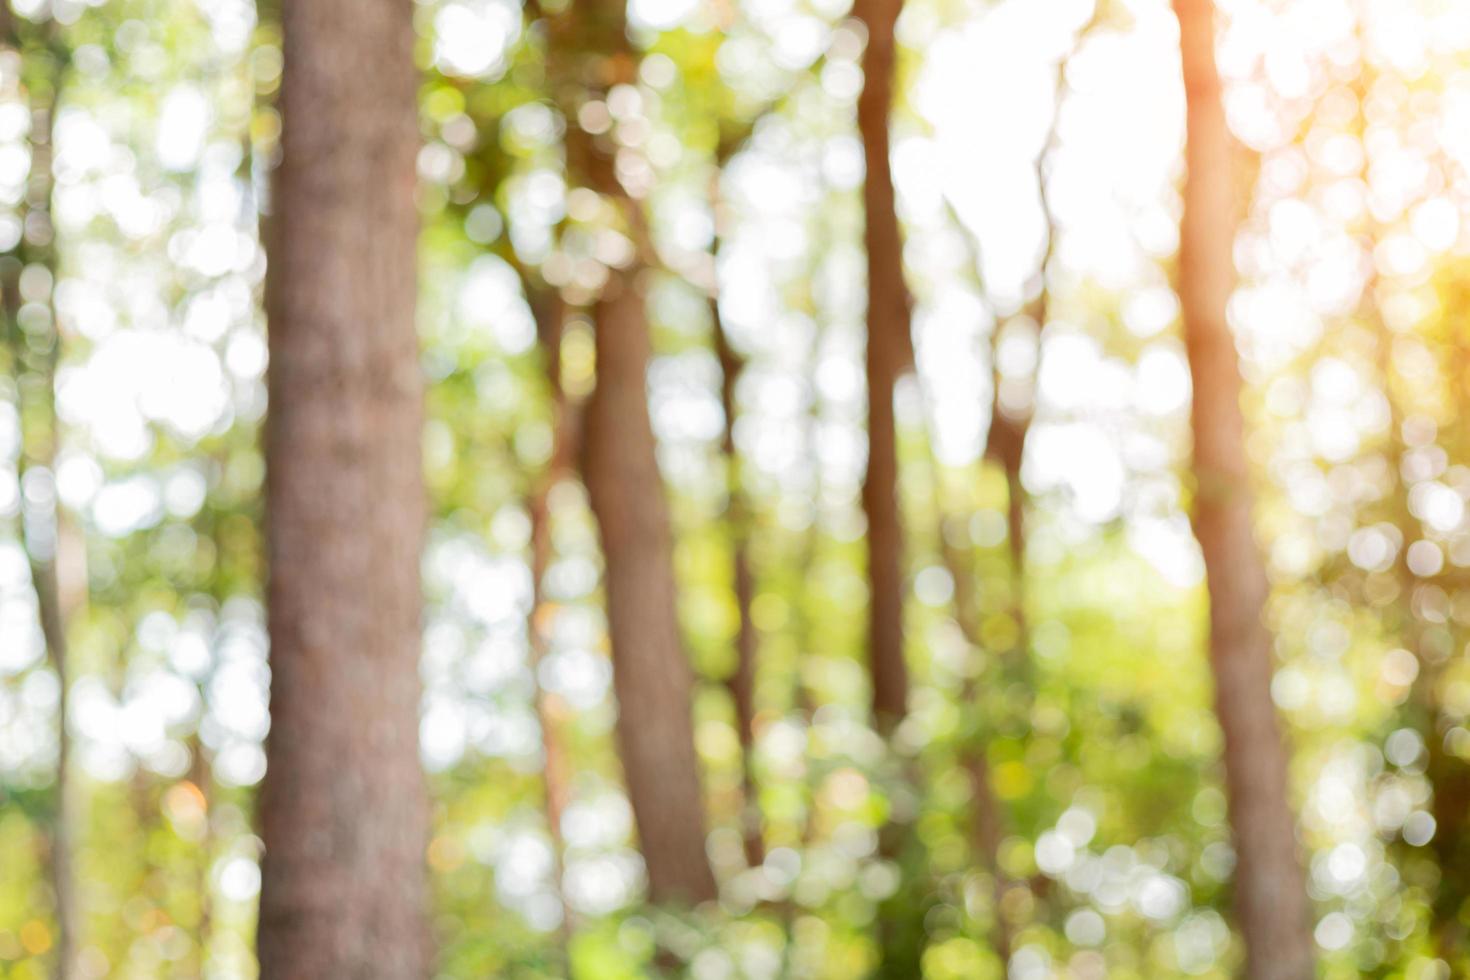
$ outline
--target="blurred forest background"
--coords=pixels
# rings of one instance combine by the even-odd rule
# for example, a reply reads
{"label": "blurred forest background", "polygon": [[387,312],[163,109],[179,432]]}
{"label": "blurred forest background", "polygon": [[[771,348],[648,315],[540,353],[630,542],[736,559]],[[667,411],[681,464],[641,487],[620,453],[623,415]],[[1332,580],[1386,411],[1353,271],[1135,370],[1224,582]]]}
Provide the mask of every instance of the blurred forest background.
{"label": "blurred forest background", "polygon": [[0,977],[307,977],[848,978],[1445,977],[1470,975],[1470,418],[1464,417],[1470,368],[1470,5],[1455,0],[1154,0],[681,0],[72,0],[10,0],[0,35]]}

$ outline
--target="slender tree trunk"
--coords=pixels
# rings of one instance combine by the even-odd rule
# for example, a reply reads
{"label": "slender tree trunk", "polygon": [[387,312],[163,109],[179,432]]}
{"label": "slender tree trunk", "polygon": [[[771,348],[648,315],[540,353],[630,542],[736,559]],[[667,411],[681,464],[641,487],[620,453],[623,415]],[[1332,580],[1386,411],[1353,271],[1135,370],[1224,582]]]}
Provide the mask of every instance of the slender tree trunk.
{"label": "slender tree trunk", "polygon": [[[522,269],[522,280],[534,313],[551,396],[553,436],[551,457],[528,497],[527,508],[531,526],[531,573],[533,596],[527,624],[531,667],[536,679],[534,704],[540,729],[544,758],[544,812],[552,848],[556,893],[562,909],[562,955],[566,957],[574,927],[573,912],[564,888],[565,844],[561,828],[563,814],[570,797],[568,761],[560,729],[557,705],[541,683],[539,668],[550,651],[553,608],[546,600],[544,579],[554,555],[550,498],[555,486],[573,470],[579,431],[580,405],[569,399],[561,383],[560,356],[565,305],[553,289],[537,290]],[[570,959],[564,959],[563,968],[570,975]]]}
{"label": "slender tree trunk", "polygon": [[635,258],[624,268],[612,270],[594,306],[596,381],[585,412],[581,458],[582,473],[602,543],[614,689],[619,705],[617,736],[630,801],[646,866],[650,900],[656,904],[696,904],[717,898],[717,887],[705,848],[704,802],[691,716],[695,681],[677,621],[672,530],[657,461],[647,393],[647,368],[652,352],[641,274],[652,249],[639,205],[617,178],[612,144],[581,129],[578,113],[585,99],[606,97],[605,87],[632,80],[637,61],[628,45],[622,5],[581,0],[549,19],[549,67],[567,125],[566,148],[569,180],[596,191],[616,205],[635,244]]}
{"label": "slender tree trunk", "polygon": [[612,276],[595,308],[597,377],[586,418],[583,471],[605,554],[608,613],[619,714],[617,733],[653,902],[693,904],[715,898],[716,887],[705,849],[705,817],[691,715],[693,676],[683,645],[676,614],[672,534],[657,463],[646,390],[646,370],[651,350],[641,285],[627,271]]}
{"label": "slender tree trunk", "polygon": [[737,734],[741,748],[742,790],[741,830],[746,863],[753,868],[765,860],[764,821],[754,769],[755,718],[755,677],[759,642],[751,611],[756,588],[749,554],[750,522],[749,503],[744,493],[739,454],[735,439],[738,379],[746,363],[731,345],[720,308],[718,260],[722,237],[722,211],[721,180],[727,166],[753,132],[755,124],[750,122],[723,133],[716,147],[710,194],[716,229],[713,246],[708,301],[715,351],[721,367],[721,399],[724,421],[721,449],[726,468],[727,504],[726,521],[731,537],[733,591],[737,606],[736,668],[726,682],[735,706]]}
{"label": "slender tree trunk", "polygon": [[[31,512],[26,515],[25,543],[48,659],[57,679],[59,693],[56,718],[57,756],[55,771],[55,806],[48,834],[47,849],[58,937],[56,946],[55,977],[65,980],[75,975],[79,918],[77,912],[74,865],[77,795],[71,771],[71,741],[67,727],[69,692],[67,618],[62,609],[58,570],[60,519],[54,500],[46,513]],[[52,456],[48,450],[45,456],[19,468],[23,482],[27,472],[50,472]],[[49,522],[49,528],[37,527]],[[27,503],[28,512],[35,505]]]}
{"label": "slender tree trunk", "polygon": [[[792,632],[796,641],[796,650],[789,679],[792,711],[805,737],[811,738],[816,707],[802,667],[819,645],[817,619],[812,612],[812,584],[817,563],[821,523],[818,510],[814,505],[811,519],[801,533],[800,548],[792,560],[795,566],[797,586]],[[802,421],[801,441],[812,476],[810,499],[815,503],[822,499],[823,476],[818,451],[821,440],[821,403],[814,391]],[[802,810],[797,849],[804,854],[815,838],[818,829],[816,793],[810,769],[803,765],[800,783]],[[798,948],[797,923],[804,910],[793,900],[782,902],[781,917],[784,939],[780,977],[795,976],[795,956]],[[804,373],[807,379],[815,378],[820,358],[820,340],[819,336],[813,338]],[[821,253],[822,235],[815,245],[814,252]]]}
{"label": "slender tree trunk", "polygon": [[908,679],[903,647],[903,545],[898,493],[897,441],[893,399],[897,379],[912,363],[909,297],[903,276],[902,249],[891,169],[889,132],[896,55],[895,28],[902,0],[861,0],[854,12],[867,27],[868,39],[863,64],[865,82],[858,104],[858,121],[866,163],[864,195],[868,288],[866,371],[868,387],[868,462],[861,500],[866,518],[871,595],[869,652],[874,716],[880,730],[890,731],[907,713]]}
{"label": "slender tree trunk", "polygon": [[[895,30],[903,0],[860,0],[853,11],[866,27],[868,37],[863,59],[864,85],[857,102],[858,127],[864,148],[866,172],[863,188],[868,297],[865,367],[868,391],[868,457],[861,498],[867,524],[869,596],[869,649],[873,718],[879,732],[890,736],[906,715],[909,685],[903,638],[903,541],[899,494],[898,454],[894,396],[897,379],[913,365],[909,295],[904,281],[902,246],[890,160],[890,128],[896,63]],[[915,892],[915,881],[902,881],[897,891],[879,909],[878,937],[881,957],[875,976],[897,978],[918,975],[925,938],[925,898]],[[910,827],[911,815],[899,813],[892,816],[879,833],[879,854],[903,866],[919,860],[914,853],[923,846]],[[906,781],[917,782],[916,768],[909,759],[904,765]]]}
{"label": "slender tree trunk", "polygon": [[722,448],[727,470],[728,503],[726,516],[733,542],[733,584],[739,619],[736,640],[736,669],[727,682],[734,702],[738,735],[741,751],[743,805],[741,826],[746,862],[754,868],[764,862],[763,822],[754,770],[755,673],[757,656],[757,637],[751,611],[755,587],[748,546],[750,532],[748,507],[741,483],[738,451],[734,435],[737,408],[736,389],[743,362],[729,342],[720,312],[717,293],[712,293],[709,303],[714,329],[715,346],[722,371],[721,400],[725,418]]}
{"label": "slender tree trunk", "polygon": [[[993,878],[994,920],[991,936],[995,951],[1002,963],[1007,963],[1013,946],[1010,925],[1002,915],[1002,900],[1011,883],[1000,864],[999,853],[1005,830],[1004,814],[992,786],[984,740],[961,746],[959,763],[971,789],[971,841],[974,853],[983,859]],[[934,509],[939,518],[937,529],[940,557],[953,582],[953,605],[956,623],[968,644],[976,650],[982,649],[981,628],[977,617],[978,593],[969,554],[949,542],[945,530],[950,513],[944,502],[940,465],[938,458],[930,458],[934,474]],[[964,682],[959,700],[962,705],[975,706],[979,695],[975,678],[969,677]]]}
{"label": "slender tree trunk", "polygon": [[212,929],[212,877],[211,873],[215,840],[213,832],[214,800],[212,768],[205,754],[205,747],[197,732],[190,740],[190,748],[193,758],[189,779],[199,790],[203,811],[203,820],[200,837],[196,844],[198,851],[193,885],[199,913],[195,925],[195,964],[198,976],[205,976],[208,968],[209,940]]}
{"label": "slender tree trunk", "polygon": [[[563,813],[569,800],[568,765],[556,715],[547,692],[542,688],[538,672],[535,708],[540,729],[544,760],[544,813],[553,854],[553,870],[556,894],[562,910],[561,934],[564,947],[570,943],[573,927],[573,914],[564,888],[565,844],[561,829]],[[546,491],[538,490],[531,502],[533,602],[528,626],[532,669],[536,670],[545,659],[550,648],[549,612],[544,593],[544,579],[551,555],[548,487]]]}
{"label": "slender tree trunk", "polygon": [[[1437,955],[1448,963],[1452,977],[1462,975],[1470,966],[1466,909],[1470,904],[1470,797],[1470,765],[1445,742],[1453,723],[1444,703],[1443,678],[1454,659],[1435,649],[1414,599],[1417,589],[1429,590],[1426,585],[1417,585],[1407,566],[1407,538],[1398,558],[1399,573],[1407,578],[1404,595],[1413,634],[1410,649],[1419,657],[1421,668],[1410,693],[1426,748],[1426,772],[1433,791],[1432,810],[1436,828],[1431,844],[1441,877],[1432,903],[1434,948]],[[1450,377],[1463,378],[1470,374],[1470,352],[1457,336],[1451,354]],[[1463,458],[1465,436],[1462,429],[1460,445],[1450,447],[1451,458]],[[1401,430],[1397,421],[1394,425],[1395,442],[1400,441]],[[1407,511],[1407,486],[1402,507]],[[1397,464],[1393,470],[1402,477],[1402,470]],[[1402,445],[1394,463],[1402,459]]]}
{"label": "slender tree trunk", "polygon": [[426,510],[421,471],[422,386],[415,329],[417,212],[414,197],[418,130],[412,5],[394,0],[295,0],[284,5],[283,159],[276,177],[267,284],[270,408],[266,428],[272,728],[267,743],[268,768],[260,803],[264,845],[258,947],[263,977],[415,978],[427,976],[430,959],[424,865],[429,812],[418,750],[421,589],[419,569]]}
{"label": "slender tree trunk", "polygon": [[31,117],[31,164],[23,202],[26,232],[20,244],[4,262],[3,301],[7,334],[21,420],[21,443],[17,471],[23,490],[23,544],[29,566],[47,660],[56,677],[59,691],[56,718],[57,759],[54,774],[54,808],[46,835],[47,867],[53,890],[57,937],[53,974],[61,980],[75,976],[78,921],[73,859],[77,796],[71,775],[71,741],[67,725],[70,697],[68,634],[70,606],[65,593],[69,584],[85,595],[86,581],[64,582],[70,571],[60,568],[69,555],[68,534],[56,495],[54,465],[61,433],[55,398],[56,372],[63,340],[48,296],[45,301],[49,314],[44,332],[22,329],[18,319],[23,302],[19,277],[26,266],[40,266],[55,276],[56,252],[50,211],[53,188],[52,131],[63,68],[53,47],[54,27],[48,23],[39,29],[45,43],[27,52],[8,6],[0,15],[0,29],[7,45],[37,66],[23,75]]}
{"label": "slender tree trunk", "polygon": [[1288,759],[1270,693],[1272,638],[1262,618],[1269,583],[1255,539],[1240,399],[1241,378],[1225,309],[1234,281],[1232,252],[1235,224],[1230,144],[1214,57],[1213,6],[1210,0],[1176,0],[1188,112],[1187,166],[1179,264],[1179,288],[1186,345],[1194,387],[1192,418],[1197,483],[1194,522],[1205,564],[1211,611],[1210,652],[1216,687],[1216,709],[1223,732],[1228,808],[1237,852],[1235,909],[1247,951],[1247,973],[1256,980],[1304,980],[1313,976],[1313,951],[1306,891],[1288,796]]}
{"label": "slender tree trunk", "polygon": [[[1006,416],[998,393],[992,402],[992,419],[986,454],[993,456],[1000,464],[1006,480],[1007,492],[1007,543],[1010,560],[1011,613],[1017,624],[1017,640],[1010,657],[1021,674],[1029,671],[1025,605],[1026,492],[1021,475],[1025,448],[1031,421],[1030,413],[1014,418]],[[999,391],[1000,379],[998,371],[995,378],[995,389]],[[1045,300],[1037,304],[1044,314]]]}

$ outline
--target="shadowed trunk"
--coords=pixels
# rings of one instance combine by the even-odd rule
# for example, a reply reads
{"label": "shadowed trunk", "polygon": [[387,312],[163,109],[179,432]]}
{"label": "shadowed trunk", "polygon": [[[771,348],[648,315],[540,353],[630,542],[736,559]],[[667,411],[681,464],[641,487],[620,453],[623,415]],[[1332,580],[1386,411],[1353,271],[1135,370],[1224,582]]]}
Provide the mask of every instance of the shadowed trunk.
{"label": "shadowed trunk", "polygon": [[[996,953],[1002,963],[1008,962],[1013,945],[1010,925],[1002,915],[1002,899],[1012,883],[999,863],[1000,846],[1005,834],[1005,816],[993,788],[984,740],[961,746],[959,763],[968,781],[971,794],[971,841],[975,854],[983,859],[993,878],[994,920],[991,938]],[[955,621],[967,643],[976,651],[984,649],[977,613],[979,597],[968,552],[952,544],[945,533],[951,515],[943,501],[939,460],[933,458],[935,497],[935,513],[939,515],[938,538],[941,559],[953,582],[953,606]],[[976,705],[978,698],[976,677],[966,677],[958,703],[969,706]]]}
{"label": "shadowed trunk", "polygon": [[727,495],[726,523],[732,540],[732,585],[737,607],[736,668],[726,682],[734,704],[737,732],[741,750],[742,806],[740,822],[744,854],[748,865],[755,868],[765,861],[764,821],[754,769],[755,719],[755,678],[759,642],[751,611],[756,588],[749,553],[751,515],[742,482],[740,458],[735,439],[738,381],[746,362],[731,345],[721,312],[718,261],[722,237],[721,179],[730,161],[754,132],[753,121],[722,134],[716,148],[710,193],[716,229],[712,248],[708,305],[712,325],[714,347],[721,369],[721,402],[724,419],[721,450],[725,462]]}
{"label": "shadowed trunk", "polygon": [[614,273],[595,307],[596,385],[588,405],[583,460],[584,477],[601,535],[606,565],[607,610],[619,711],[617,734],[653,903],[696,903],[715,898],[716,886],[706,853],[703,801],[691,716],[693,675],[682,644],[676,613],[671,528],[657,463],[646,389],[646,370],[651,351],[643,294],[631,272]]}
{"label": "shadowed trunk", "polygon": [[421,601],[420,562],[426,511],[421,471],[422,386],[415,329],[417,212],[414,199],[418,129],[412,5],[387,0],[301,0],[283,5],[282,163],[276,176],[267,286],[270,410],[265,427],[272,721],[260,807],[264,846],[258,946],[262,977],[414,978],[427,976],[430,958],[424,866],[429,813],[418,751]]}
{"label": "shadowed trunk", "polygon": [[[1432,789],[1431,811],[1434,818],[1434,833],[1429,845],[1440,875],[1430,903],[1430,934],[1435,952],[1449,964],[1452,977],[1464,974],[1466,922],[1461,912],[1470,896],[1470,839],[1463,830],[1470,815],[1470,767],[1446,745],[1446,736],[1454,724],[1444,709],[1441,688],[1453,659],[1446,657],[1436,626],[1421,615],[1427,593],[1434,587],[1420,580],[1407,563],[1408,545],[1425,530],[1410,508],[1411,481],[1405,477],[1404,463],[1411,450],[1403,436],[1405,416],[1395,389],[1390,336],[1379,339],[1377,365],[1388,408],[1388,457],[1396,482],[1391,500],[1393,522],[1403,537],[1392,567],[1399,589],[1396,626],[1401,644],[1415,656],[1419,666],[1409,691],[1406,715],[1425,743],[1425,774]],[[1364,290],[1363,316],[1382,325],[1382,314],[1376,299],[1378,277],[1371,274]],[[1464,377],[1467,368],[1463,356],[1451,368],[1452,376]],[[1381,229],[1374,227],[1371,240],[1378,241]],[[1457,447],[1447,447],[1453,459]]]}
{"label": "shadowed trunk", "polygon": [[[1431,845],[1441,875],[1431,904],[1433,949],[1449,966],[1451,976],[1462,976],[1470,966],[1470,918],[1466,915],[1470,900],[1470,780],[1470,765],[1447,738],[1454,726],[1454,715],[1446,706],[1445,676],[1457,659],[1445,649],[1443,633],[1436,637],[1420,612],[1423,606],[1414,600],[1431,590],[1426,584],[1417,585],[1407,566],[1407,545],[1410,539],[1406,534],[1396,565],[1406,580],[1404,590],[1411,631],[1410,648],[1420,659],[1421,669],[1412,686],[1410,701],[1419,716],[1419,730],[1426,746],[1426,773],[1432,788],[1432,814],[1435,824]],[[1458,337],[1453,347],[1450,377],[1470,378],[1470,353]],[[1463,435],[1458,445],[1449,446],[1450,458],[1465,458]],[[1400,451],[1396,461],[1404,458],[1400,425],[1393,423],[1393,432]],[[1464,589],[1462,573],[1449,580]],[[1397,464],[1393,469],[1403,481],[1404,469]],[[1407,493],[1402,498],[1407,512]]]}
{"label": "shadowed trunk", "polygon": [[214,856],[214,794],[212,768],[206,755],[206,747],[196,733],[190,740],[189,749],[193,757],[188,780],[198,790],[202,816],[202,825],[196,845],[199,853],[195,866],[194,887],[198,908],[194,929],[195,938],[193,970],[196,976],[206,976],[209,957],[209,939],[212,928],[212,868]]}
{"label": "shadowed trunk", "polygon": [[743,362],[729,342],[720,313],[717,295],[710,295],[709,306],[713,322],[715,346],[722,371],[721,400],[725,419],[722,446],[727,472],[728,501],[726,518],[733,541],[733,585],[738,614],[736,645],[736,669],[727,682],[734,703],[738,736],[741,750],[743,808],[741,818],[741,830],[747,863],[754,868],[764,862],[763,822],[754,770],[755,675],[757,652],[757,638],[751,612],[755,586],[749,558],[749,519],[748,508],[741,484],[738,452],[734,435],[737,409],[736,390]]}
{"label": "shadowed trunk", "polygon": [[[1449,663],[1435,642],[1435,627],[1420,616],[1422,589],[1434,588],[1418,579],[1407,563],[1408,544],[1423,534],[1423,526],[1408,505],[1412,483],[1405,475],[1404,463],[1411,450],[1405,441],[1403,397],[1396,390],[1393,357],[1394,332],[1387,325],[1377,296],[1382,284],[1376,266],[1370,266],[1359,307],[1359,315],[1377,328],[1376,368],[1388,411],[1386,453],[1394,479],[1391,519],[1403,537],[1392,567],[1400,589],[1397,628],[1402,645],[1415,656],[1419,668],[1410,688],[1405,714],[1425,743],[1425,774],[1432,789],[1431,809],[1435,829],[1430,844],[1440,876],[1430,904],[1432,949],[1449,964],[1452,977],[1466,973],[1467,920],[1463,911],[1470,898],[1470,838],[1466,825],[1470,818],[1470,769],[1463,758],[1448,749],[1445,738],[1454,723],[1443,709],[1441,687]],[[1352,86],[1358,105],[1357,138],[1362,140],[1368,128],[1368,100],[1379,75],[1365,62]],[[1470,360],[1456,334],[1448,370],[1450,378],[1470,376]],[[1383,240],[1388,230],[1370,213],[1366,227],[1368,247]],[[1359,178],[1369,181],[1374,158],[1370,151],[1362,156]],[[1400,862],[1419,849],[1399,840]],[[1464,458],[1461,446],[1445,445],[1451,459]],[[1360,44],[1366,43],[1361,17],[1356,34]],[[1446,586],[1459,578],[1450,572]]]}
{"label": "shadowed trunk", "polygon": [[868,289],[866,372],[868,388],[868,462],[861,497],[866,520],[871,595],[869,648],[873,712],[880,731],[891,731],[907,712],[908,679],[903,647],[903,546],[898,494],[897,442],[893,400],[897,379],[912,363],[909,297],[903,276],[902,248],[890,162],[889,126],[896,56],[895,29],[902,0],[862,0],[853,11],[867,27],[868,39],[863,59],[864,86],[858,101],[858,123],[866,160],[864,196]]}
{"label": "shadowed trunk", "polygon": [[[70,700],[68,625],[75,607],[85,598],[84,546],[79,546],[63,519],[56,493],[54,466],[61,434],[56,402],[56,375],[63,341],[49,296],[21,295],[21,276],[26,267],[44,268],[55,282],[56,256],[51,210],[53,187],[53,127],[63,68],[52,23],[32,27],[39,35],[29,49],[20,36],[19,25],[7,6],[0,15],[0,31],[4,44],[25,57],[31,70],[22,73],[23,90],[30,113],[31,162],[22,205],[26,223],[23,239],[3,261],[3,300],[6,333],[21,429],[16,471],[22,491],[22,544],[28,563],[47,662],[56,677],[58,692],[55,726],[57,745],[53,808],[45,836],[45,861],[53,893],[53,915],[57,933],[53,975],[62,980],[75,976],[79,921],[73,862],[78,799],[71,775],[71,741],[67,723]],[[40,302],[47,312],[42,328],[21,325],[21,307]]]}
{"label": "shadowed trunk", "polygon": [[[1047,180],[1047,167],[1058,146],[1058,126],[1067,88],[1066,69],[1096,21],[1091,21],[1078,32],[1073,45],[1056,67],[1056,93],[1049,130],[1034,163],[1039,202],[1045,222],[1044,245],[1036,268],[1041,289],[1027,311],[1037,325],[1037,361],[1029,378],[1030,396],[1020,405],[1005,406],[999,361],[1000,321],[995,324],[990,347],[991,381],[990,423],[982,456],[1001,465],[1007,484],[1007,542],[1009,553],[1010,612],[1016,624],[1016,639],[997,670],[985,678],[968,677],[962,687],[960,704],[979,705],[979,682],[1009,692],[1017,682],[1029,692],[1034,686],[1026,612],[1025,517],[1028,498],[1021,476],[1027,440],[1034,416],[1043,337],[1049,317],[1051,295],[1047,275],[1056,251],[1058,231]],[[1002,962],[1008,962],[1013,946],[1013,928],[1004,915],[1004,898],[1013,883],[1001,868],[999,853],[1006,827],[1005,813],[992,785],[984,741],[963,748],[960,763],[967,776],[972,796],[971,834],[974,851],[984,857],[994,878],[995,919],[991,943]],[[945,531],[950,515],[944,503],[939,462],[935,459],[935,512],[940,515],[939,538],[941,557],[953,581],[955,620],[972,649],[984,650],[977,613],[978,591],[969,552],[954,545]],[[1030,698],[1014,699],[1005,696],[1009,714],[981,709],[991,732],[1028,724]],[[974,272],[978,292],[985,294],[983,278],[979,274],[982,256],[978,239],[970,233],[951,206],[950,216],[966,242],[968,265]]]}
{"label": "shadowed trunk", "polygon": [[[894,394],[898,378],[913,365],[909,295],[904,281],[902,245],[890,161],[890,117],[892,112],[896,58],[895,30],[903,0],[861,0],[853,9],[869,34],[862,62],[864,82],[856,110],[865,159],[864,201],[868,299],[865,368],[868,392],[868,456],[861,498],[865,516],[870,594],[869,650],[873,719],[880,734],[891,735],[906,715],[909,685],[903,637],[903,552]],[[923,924],[928,897],[917,880],[908,879],[879,907],[878,940],[881,958],[874,976],[892,978],[918,976],[926,936]],[[879,834],[879,854],[901,866],[923,861],[915,854],[923,845],[912,831],[912,813],[899,812],[891,815]],[[916,767],[905,759],[904,780],[916,784]]]}
{"label": "shadowed trunk", "polygon": [[[570,797],[568,760],[559,726],[559,703],[542,686],[539,668],[550,651],[553,608],[546,600],[544,580],[554,556],[551,521],[550,496],[557,484],[573,472],[579,433],[580,404],[569,399],[561,383],[560,356],[565,306],[555,289],[536,290],[522,270],[522,279],[535,319],[551,397],[553,435],[551,456],[526,500],[530,525],[532,601],[527,624],[531,666],[535,685],[534,705],[540,729],[544,758],[544,813],[551,845],[556,894],[562,910],[563,958],[573,933],[573,911],[567,900],[564,884],[565,844],[561,829],[563,814]],[[561,966],[569,972],[571,963],[564,958]]]}
{"label": "shadowed trunk", "polygon": [[1262,618],[1269,582],[1253,534],[1252,505],[1240,402],[1241,379],[1226,310],[1234,279],[1232,253],[1235,225],[1230,143],[1214,58],[1213,7],[1209,0],[1176,0],[1188,110],[1187,168],[1179,263],[1179,289],[1186,345],[1194,389],[1192,412],[1196,490],[1194,525],[1205,562],[1211,613],[1209,637],[1217,713],[1223,733],[1228,807],[1237,856],[1235,880],[1236,917],[1247,948],[1247,974],[1256,980],[1304,980],[1313,976],[1313,950],[1307,898],[1287,790],[1287,755],[1270,693],[1272,638]]}

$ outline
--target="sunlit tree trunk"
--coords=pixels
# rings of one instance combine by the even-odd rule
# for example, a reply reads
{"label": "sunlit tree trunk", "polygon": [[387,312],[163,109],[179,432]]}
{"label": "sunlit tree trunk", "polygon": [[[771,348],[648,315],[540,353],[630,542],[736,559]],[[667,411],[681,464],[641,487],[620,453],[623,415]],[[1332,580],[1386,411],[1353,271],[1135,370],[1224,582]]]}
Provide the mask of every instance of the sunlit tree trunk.
{"label": "sunlit tree trunk", "polygon": [[1287,754],[1270,694],[1272,639],[1263,618],[1269,582],[1255,539],[1240,399],[1241,377],[1226,310],[1234,279],[1232,255],[1235,221],[1230,143],[1215,62],[1211,0],[1176,0],[1187,103],[1187,165],[1179,263],[1179,287],[1186,345],[1194,389],[1192,416],[1196,486],[1194,525],[1205,563],[1210,604],[1210,657],[1215,680],[1216,709],[1223,733],[1228,808],[1236,848],[1235,900],[1238,923],[1247,947],[1247,973],[1256,980],[1304,980],[1314,975],[1308,904],[1288,792]]}
{"label": "sunlit tree trunk", "polygon": [[612,269],[593,307],[596,378],[585,412],[581,456],[582,473],[602,544],[614,690],[618,703],[617,739],[653,903],[690,905],[714,899],[718,891],[705,848],[705,810],[692,718],[694,678],[678,623],[671,524],[658,464],[647,391],[647,370],[652,351],[642,275],[651,247],[639,202],[629,194],[616,173],[613,143],[584,130],[578,117],[585,102],[605,97],[612,84],[632,82],[636,61],[628,43],[622,5],[580,0],[549,20],[549,68],[567,124],[567,164],[570,181],[598,192],[617,209],[634,244],[634,257],[622,268]]}
{"label": "sunlit tree trunk", "polygon": [[[903,275],[903,254],[890,159],[890,120],[893,106],[897,49],[895,31],[903,0],[861,0],[853,8],[868,34],[863,60],[864,83],[856,109],[865,158],[864,201],[868,299],[865,368],[868,392],[868,456],[861,497],[866,523],[869,588],[869,664],[874,722],[880,733],[890,735],[906,715],[909,683],[903,639],[903,538],[900,509],[897,434],[894,400],[896,382],[913,364],[909,297]],[[917,891],[918,880],[908,877],[879,909],[878,938],[881,957],[875,976],[897,978],[917,975],[925,939],[926,896]],[[922,845],[912,830],[909,813],[895,812],[880,832],[879,853],[903,867],[923,862]],[[910,783],[917,777],[912,764],[904,765]]]}
{"label": "sunlit tree trunk", "polygon": [[705,851],[705,816],[691,716],[693,677],[677,622],[670,522],[657,463],[646,388],[646,372],[651,350],[642,285],[627,271],[612,276],[595,308],[596,384],[588,406],[582,471],[600,530],[606,564],[606,592],[619,714],[617,734],[648,877],[650,898],[657,903],[696,903],[716,897],[715,881]]}
{"label": "sunlit tree trunk", "polygon": [[270,408],[266,428],[272,722],[260,808],[264,846],[258,941],[262,977],[413,978],[427,976],[430,957],[424,865],[429,812],[418,750],[421,601],[420,562],[426,511],[421,471],[422,386],[415,329],[417,212],[414,199],[418,125],[412,5],[394,0],[294,0],[282,6],[284,50],[282,157],[272,206],[267,291]]}
{"label": "sunlit tree trunk", "polygon": [[858,101],[858,124],[864,148],[866,175],[863,188],[868,285],[866,372],[868,388],[868,460],[861,501],[866,516],[870,590],[869,653],[874,717],[881,730],[891,730],[907,711],[908,677],[903,648],[903,545],[898,493],[897,441],[893,399],[897,379],[912,363],[909,297],[903,276],[902,249],[891,169],[889,125],[892,106],[896,55],[895,28],[902,0],[861,0],[853,10],[867,28],[868,38],[863,60],[864,86]]}

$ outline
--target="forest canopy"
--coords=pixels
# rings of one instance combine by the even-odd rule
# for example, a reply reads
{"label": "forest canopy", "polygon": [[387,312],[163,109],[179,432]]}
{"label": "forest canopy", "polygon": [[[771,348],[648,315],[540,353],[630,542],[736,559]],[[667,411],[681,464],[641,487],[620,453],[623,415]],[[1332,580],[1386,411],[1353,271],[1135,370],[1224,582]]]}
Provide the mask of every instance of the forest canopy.
{"label": "forest canopy", "polygon": [[1470,421],[1460,417],[1470,379],[1470,4],[1426,0],[9,0],[0,13],[0,978],[743,978],[1396,978],[1470,976]]}

